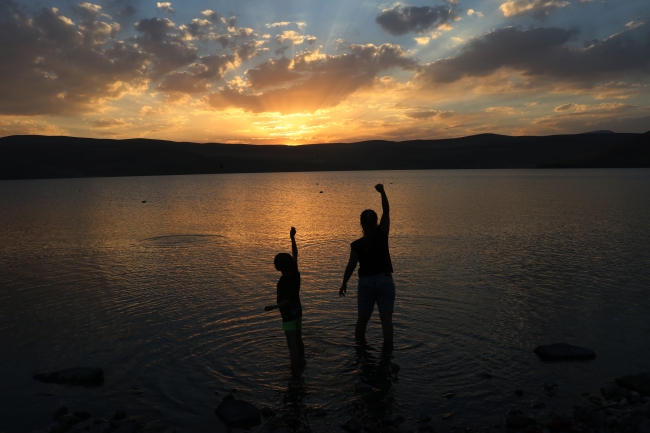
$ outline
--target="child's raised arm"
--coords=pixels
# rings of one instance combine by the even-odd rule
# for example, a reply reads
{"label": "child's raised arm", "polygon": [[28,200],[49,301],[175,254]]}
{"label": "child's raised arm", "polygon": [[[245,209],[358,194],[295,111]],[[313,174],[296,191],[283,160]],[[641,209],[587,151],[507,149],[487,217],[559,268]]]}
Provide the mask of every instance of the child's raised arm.
{"label": "child's raised arm", "polygon": [[298,265],[298,251],[295,239],[296,230],[293,226],[292,228],[291,226],[290,235],[292,246],[292,253],[294,260],[296,264],[296,269]]}

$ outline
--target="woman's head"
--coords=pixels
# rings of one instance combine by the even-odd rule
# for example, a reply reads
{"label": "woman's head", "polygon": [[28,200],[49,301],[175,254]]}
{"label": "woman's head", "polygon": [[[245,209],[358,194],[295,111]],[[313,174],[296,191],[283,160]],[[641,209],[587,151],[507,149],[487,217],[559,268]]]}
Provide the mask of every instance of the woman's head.
{"label": "woman's head", "polygon": [[274,264],[276,269],[284,274],[292,271],[296,269],[296,262],[290,254],[286,253],[280,253],[275,256],[274,260]]}
{"label": "woman's head", "polygon": [[374,230],[377,226],[378,217],[376,212],[370,209],[367,209],[362,212],[360,216],[360,223],[362,228],[365,236]]}

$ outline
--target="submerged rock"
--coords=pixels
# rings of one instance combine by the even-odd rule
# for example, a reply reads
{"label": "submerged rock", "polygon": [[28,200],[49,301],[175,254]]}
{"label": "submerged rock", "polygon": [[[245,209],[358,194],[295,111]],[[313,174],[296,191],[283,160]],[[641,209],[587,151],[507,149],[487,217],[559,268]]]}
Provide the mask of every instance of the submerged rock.
{"label": "submerged rock", "polygon": [[261,423],[261,414],[259,409],[252,404],[243,400],[236,400],[232,394],[227,394],[219,405],[215,410],[215,413],[226,426],[233,428],[248,428]]}
{"label": "submerged rock", "polygon": [[350,418],[342,424],[341,423],[341,428],[352,433],[354,433],[358,432],[365,427],[363,425],[358,419],[354,418]]}
{"label": "submerged rock", "polygon": [[639,393],[643,395],[650,395],[650,372],[642,372],[644,373],[625,375],[615,379],[617,385]]}
{"label": "submerged rock", "polygon": [[595,352],[589,349],[584,348],[563,343],[556,343],[554,344],[538,346],[534,351],[536,355],[543,359],[563,361],[595,359],[596,355]]}
{"label": "submerged rock", "polygon": [[68,413],[68,409],[67,406],[62,406],[54,412],[52,418],[53,420],[57,420],[62,416]]}
{"label": "submerged rock", "polygon": [[357,392],[363,392],[372,391],[372,386],[363,382],[360,382],[356,385],[355,390]]}
{"label": "submerged rock", "polygon": [[72,415],[82,420],[88,420],[92,415],[93,414],[89,411],[85,410],[81,410],[79,411],[75,411]]}
{"label": "submerged rock", "polygon": [[554,389],[558,387],[558,384],[554,382],[548,382],[543,385],[545,391],[550,392]]}
{"label": "submerged rock", "polygon": [[111,419],[114,421],[120,421],[126,419],[126,412],[122,410],[117,410],[114,414]]}
{"label": "submerged rock", "polygon": [[101,386],[104,382],[103,369],[97,368],[78,367],[49,373],[40,373],[34,376],[33,379],[46,383],[89,386]]}
{"label": "submerged rock", "polygon": [[518,429],[524,428],[530,424],[532,420],[524,415],[508,415],[506,418],[506,423],[509,428],[513,428]]}

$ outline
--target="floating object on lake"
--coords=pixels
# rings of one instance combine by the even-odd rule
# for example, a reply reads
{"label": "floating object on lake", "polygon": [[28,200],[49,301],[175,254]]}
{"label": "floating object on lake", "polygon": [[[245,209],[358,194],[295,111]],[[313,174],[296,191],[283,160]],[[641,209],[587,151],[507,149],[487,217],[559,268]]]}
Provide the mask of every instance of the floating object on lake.
{"label": "floating object on lake", "polygon": [[79,367],[77,368],[72,368],[54,372],[42,373],[35,375],[33,378],[38,381],[46,383],[50,383],[70,385],[95,386],[101,386],[104,382],[103,369],[97,368]]}
{"label": "floating object on lake", "polygon": [[564,343],[556,343],[549,345],[543,345],[534,349],[534,353],[542,359],[559,361],[586,360],[593,359],[597,356],[594,351],[580,347],[571,345]]}
{"label": "floating object on lake", "polygon": [[146,203],[147,201],[148,200],[143,200],[142,203]]}
{"label": "floating object on lake", "polygon": [[321,190],[322,191],[318,192],[322,194],[324,192]]}

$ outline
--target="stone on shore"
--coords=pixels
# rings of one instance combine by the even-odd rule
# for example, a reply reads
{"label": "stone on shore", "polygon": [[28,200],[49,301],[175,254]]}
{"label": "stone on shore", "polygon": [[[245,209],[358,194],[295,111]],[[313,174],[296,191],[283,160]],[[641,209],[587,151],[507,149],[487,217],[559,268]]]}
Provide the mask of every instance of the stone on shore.
{"label": "stone on shore", "polygon": [[650,372],[642,372],[644,373],[633,374],[622,376],[615,379],[617,385],[633,391],[635,391],[643,395],[650,395]]}
{"label": "stone on shore", "polygon": [[594,351],[576,346],[571,345],[564,343],[556,343],[554,344],[538,346],[534,351],[536,355],[543,359],[550,360],[564,361],[593,359],[597,356]]}
{"label": "stone on shore", "polygon": [[613,383],[607,383],[600,388],[601,394],[608,400],[613,400],[611,399],[617,400],[623,398],[627,393],[622,390],[617,384]]}
{"label": "stone on shore", "polygon": [[104,383],[103,369],[97,368],[78,367],[54,372],[44,373],[40,373],[34,376],[33,379],[46,383],[50,383],[72,385],[80,385],[89,387],[100,386]]}
{"label": "stone on shore", "polygon": [[252,404],[243,400],[238,400],[231,394],[227,394],[219,405],[215,410],[215,413],[224,424],[231,428],[249,428],[261,423],[261,414],[259,409]]}

